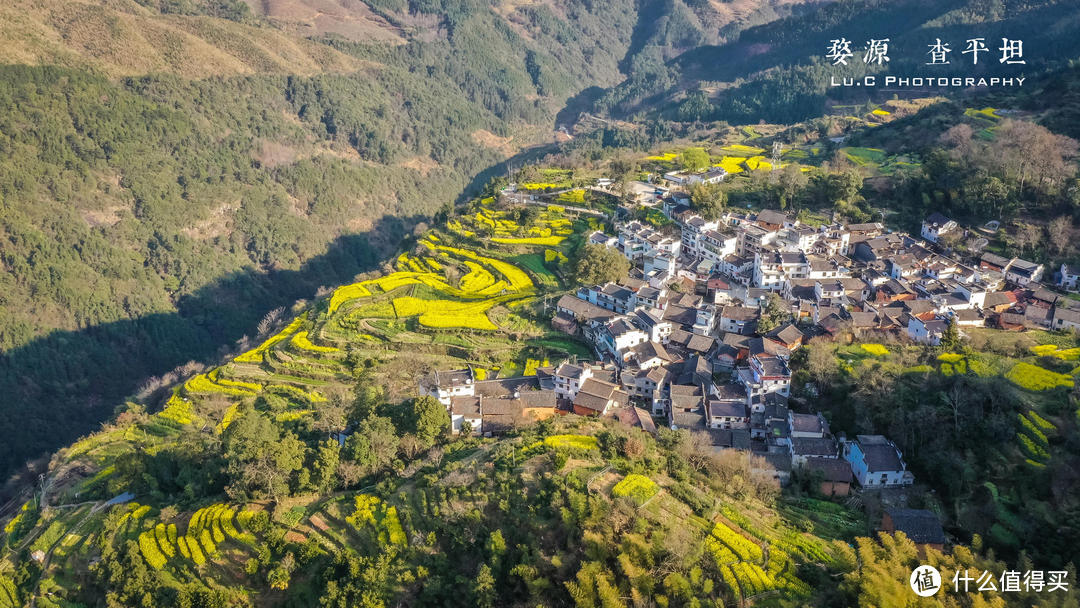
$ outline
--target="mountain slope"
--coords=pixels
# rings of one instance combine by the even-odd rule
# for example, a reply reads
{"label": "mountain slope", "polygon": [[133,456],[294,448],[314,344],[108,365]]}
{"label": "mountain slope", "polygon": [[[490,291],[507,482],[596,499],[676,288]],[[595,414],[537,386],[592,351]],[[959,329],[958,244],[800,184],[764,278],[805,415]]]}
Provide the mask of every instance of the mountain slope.
{"label": "mountain slope", "polygon": [[[20,0],[0,8],[0,60],[45,65],[3,67],[0,73],[2,223],[0,227],[0,350],[0,386],[9,397],[0,413],[0,429],[15,439],[0,446],[0,470],[6,473],[91,429],[148,377],[162,375],[191,360],[206,360],[252,331],[263,315],[372,267],[417,222],[460,195],[473,179],[521,149],[553,141],[552,122],[565,101],[587,88],[618,84],[642,14],[630,0],[531,3],[383,2],[263,2],[252,11],[236,1]],[[705,29],[725,18],[700,6],[693,17]],[[122,364],[126,374],[109,373]]]}
{"label": "mountain slope", "polygon": [[[1034,76],[1045,71],[1066,66],[1080,51],[1080,46],[1064,31],[1080,19],[1080,9],[1073,3],[1056,0],[990,3],[979,0],[950,0],[942,3],[923,0],[846,0],[809,6],[798,14],[744,30],[723,44],[699,46],[661,65],[652,66],[653,79],[648,82],[627,81],[606,94],[597,105],[597,110],[625,117],[637,112],[681,121],[793,122],[825,114],[828,101],[861,102],[878,93],[881,101],[903,91],[876,92],[854,87],[832,89],[829,78],[879,72],[895,75],[928,75],[926,46],[938,38],[953,44],[953,60],[949,66],[931,66],[933,76]],[[980,36],[991,42],[1005,37],[1024,40],[1026,66],[1001,66],[995,59],[972,67],[969,56],[960,57],[964,39]],[[860,54],[846,67],[835,67],[825,57],[829,40],[845,38],[852,41],[852,49],[860,52],[866,42],[859,37],[876,36],[890,39],[890,62],[882,68],[864,66]],[[951,95],[962,91],[941,91]]]}
{"label": "mountain slope", "polygon": [[[960,568],[1001,569],[1004,565],[967,548],[922,554],[907,539],[882,536],[880,546],[868,540],[869,522],[855,509],[805,496],[781,496],[767,464],[744,452],[716,452],[702,435],[662,429],[655,436],[617,422],[570,415],[516,420],[510,434],[496,439],[447,435],[451,422],[445,407],[431,397],[408,399],[425,369],[473,365],[475,371],[508,376],[527,395],[529,381],[514,371],[568,358],[583,346],[547,327],[546,297],[564,292],[562,256],[596,225],[596,217],[574,218],[554,206],[534,214],[498,209],[485,199],[406,245],[392,272],[347,285],[307,307],[257,345],[217,367],[159,387],[143,403],[129,402],[110,425],[59,452],[36,497],[6,509],[0,557],[0,608],[22,605],[224,606],[561,605],[618,607],[631,605],[720,606],[745,601],[777,606],[881,605],[922,558],[938,565],[946,577]],[[551,182],[585,178],[549,169]],[[336,432],[347,424],[352,431],[342,447]]]}

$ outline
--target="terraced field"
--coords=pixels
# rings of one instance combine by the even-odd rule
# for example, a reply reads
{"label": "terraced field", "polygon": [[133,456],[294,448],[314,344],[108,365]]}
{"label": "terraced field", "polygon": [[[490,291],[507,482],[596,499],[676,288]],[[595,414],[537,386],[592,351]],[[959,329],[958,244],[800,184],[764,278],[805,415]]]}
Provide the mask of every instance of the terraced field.
{"label": "terraced field", "polygon": [[[561,207],[549,207],[523,226],[487,201],[476,212],[448,220],[444,230],[434,230],[420,238],[412,251],[401,253],[394,261],[395,272],[339,287],[328,298],[305,311],[279,331],[220,367],[194,376],[175,389],[158,418],[178,426],[206,422],[196,402],[214,399],[229,401],[230,405],[210,420],[219,434],[226,429],[237,402],[263,394],[274,394],[288,403],[288,409],[278,413],[279,420],[306,418],[325,400],[325,387],[351,381],[351,371],[345,360],[349,352],[390,360],[400,353],[399,345],[407,345],[414,356],[446,366],[472,364],[503,376],[535,371],[535,361],[557,361],[572,354],[587,355],[587,349],[551,332],[544,317],[543,300],[561,289],[560,268],[566,265],[573,235],[589,226],[581,221],[577,231]],[[487,227],[487,237],[477,234]]]}
{"label": "terraced field", "polygon": [[[576,356],[589,356],[588,346],[550,329],[550,303],[566,289],[562,276],[571,250],[595,221],[573,219],[559,206],[515,217],[516,211],[495,209],[490,199],[422,236],[392,262],[393,270],[345,285],[299,312],[290,322],[220,365],[189,376],[168,389],[164,402],[131,424],[118,425],[83,439],[60,454],[61,469],[78,471],[74,481],[57,484],[50,502],[61,505],[109,497],[115,459],[131,452],[155,453],[177,443],[189,431],[223,435],[246,402],[264,408],[285,425],[310,425],[331,396],[348,392],[355,381],[354,363],[361,360],[397,398],[414,396],[417,378],[427,369],[474,365],[486,379],[536,373],[536,368]],[[94,552],[87,540],[102,531],[134,544],[150,566],[186,579],[209,563],[225,568],[211,577],[237,578],[254,552],[270,515],[258,505],[210,504],[188,512],[163,511],[132,502],[121,508],[97,510],[92,501],[72,511],[51,509],[41,513],[31,501],[4,528],[5,543],[12,547],[22,545],[48,553],[47,568],[51,575],[85,568]],[[330,548],[367,542],[404,545],[405,534],[395,508],[364,494],[338,498],[296,513],[295,533]],[[13,596],[0,584],[0,607]]]}
{"label": "terraced field", "polygon": [[[589,357],[588,346],[549,329],[550,303],[564,288],[561,276],[571,250],[583,231],[596,227],[595,220],[572,220],[559,206],[550,206],[521,225],[508,212],[494,209],[490,200],[421,237],[414,248],[394,260],[395,271],[337,288],[331,295],[308,308],[275,333],[220,366],[198,374],[173,387],[161,409],[145,423],[121,433],[95,435],[67,449],[66,457],[102,464],[121,450],[155,446],[189,427],[208,428],[221,435],[230,424],[240,403],[267,396],[280,405],[274,412],[279,421],[301,421],[312,417],[329,392],[354,381],[348,358],[376,360],[376,372],[398,396],[411,396],[422,368],[473,365],[492,378],[534,373],[538,363],[556,363],[571,356]],[[109,474],[103,473],[84,483],[83,491],[105,482]]]}

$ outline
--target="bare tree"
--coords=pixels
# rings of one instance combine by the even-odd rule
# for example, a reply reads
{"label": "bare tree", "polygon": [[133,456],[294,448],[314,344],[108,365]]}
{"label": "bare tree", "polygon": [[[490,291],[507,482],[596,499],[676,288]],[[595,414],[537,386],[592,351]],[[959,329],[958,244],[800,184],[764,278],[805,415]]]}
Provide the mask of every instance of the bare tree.
{"label": "bare tree", "polygon": [[960,413],[967,401],[967,391],[964,383],[958,381],[943,395],[943,399],[953,412],[955,428],[956,432],[960,432]]}
{"label": "bare tree", "polygon": [[940,137],[940,141],[950,147],[956,156],[962,158],[968,158],[971,154],[973,131],[972,127],[964,123],[960,123],[950,128]]}
{"label": "bare tree", "polygon": [[1014,237],[1016,245],[1020,248],[1021,253],[1025,252],[1029,247],[1033,247],[1039,240],[1040,234],[1038,227],[1027,223],[1018,223]]}
{"label": "bare tree", "polygon": [[1033,183],[1038,184],[1043,190],[1053,192],[1063,185],[1067,179],[1075,175],[1075,167],[1072,161],[1078,150],[1078,142],[1068,137],[1056,134],[1043,127],[1032,122],[1007,119],[1001,122],[996,130],[994,143],[990,147],[990,154],[984,156],[985,160],[992,167],[1000,171],[1008,178],[1017,181],[1020,192]]}
{"label": "bare tree", "polygon": [[278,307],[268,312],[259,323],[257,326],[258,335],[262,336],[267,335],[272,328],[280,321],[285,311],[284,307]]}
{"label": "bare tree", "polygon": [[838,369],[838,364],[831,344],[819,337],[808,342],[807,371],[819,387],[825,385]]}
{"label": "bare tree", "polygon": [[1071,217],[1062,215],[1050,221],[1046,228],[1048,239],[1058,253],[1064,252],[1070,246],[1073,227]]}

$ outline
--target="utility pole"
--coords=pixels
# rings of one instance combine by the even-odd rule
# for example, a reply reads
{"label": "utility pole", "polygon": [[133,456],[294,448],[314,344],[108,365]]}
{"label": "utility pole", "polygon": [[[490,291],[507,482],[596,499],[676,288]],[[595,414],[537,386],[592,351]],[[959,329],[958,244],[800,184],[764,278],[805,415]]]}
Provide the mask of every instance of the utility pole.
{"label": "utility pole", "polygon": [[778,173],[777,172],[780,167],[780,159],[782,151],[782,143],[778,140],[774,140],[772,147],[772,165],[770,173],[770,182],[775,183],[778,177]]}

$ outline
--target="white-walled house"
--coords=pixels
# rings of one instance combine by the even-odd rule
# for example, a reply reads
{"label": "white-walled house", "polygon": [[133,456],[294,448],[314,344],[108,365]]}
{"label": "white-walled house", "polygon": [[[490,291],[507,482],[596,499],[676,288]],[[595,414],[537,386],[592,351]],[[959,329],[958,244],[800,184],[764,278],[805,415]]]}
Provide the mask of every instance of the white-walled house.
{"label": "white-walled house", "polygon": [[923,221],[921,231],[921,236],[928,241],[935,243],[944,235],[958,228],[957,223],[938,212],[934,212]]}
{"label": "white-walled house", "polygon": [[907,329],[908,336],[914,341],[935,346],[939,345],[947,327],[947,322],[936,318],[929,321],[924,321],[915,316],[911,316],[908,322]]}
{"label": "white-walled house", "polygon": [[1077,291],[1080,286],[1080,268],[1062,263],[1059,271],[1057,283],[1058,286],[1068,291]]}
{"label": "white-walled house", "polygon": [[576,396],[582,384],[588,379],[592,377],[592,367],[587,363],[576,365],[568,363],[563,363],[556,368],[554,373],[555,391],[557,397],[563,399],[573,400]]}
{"label": "white-walled house", "polygon": [[1043,264],[1031,262],[1018,258],[1013,258],[1005,268],[1004,273],[1006,281],[1013,283],[1020,286],[1027,286],[1032,283],[1036,283],[1041,280],[1044,270]]}
{"label": "white-walled house", "polygon": [[463,369],[447,371],[440,371],[436,370],[425,376],[420,380],[419,387],[421,396],[433,396],[442,404],[449,407],[453,398],[458,397],[471,397],[475,395],[475,378],[472,367]]}
{"label": "white-walled house", "polygon": [[853,474],[861,486],[865,488],[888,487],[914,484],[914,475],[908,471],[900,450],[892,441],[881,435],[857,435],[855,441],[845,441],[843,448],[843,456],[851,465]]}

